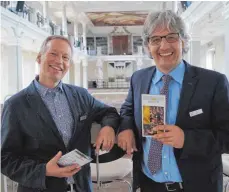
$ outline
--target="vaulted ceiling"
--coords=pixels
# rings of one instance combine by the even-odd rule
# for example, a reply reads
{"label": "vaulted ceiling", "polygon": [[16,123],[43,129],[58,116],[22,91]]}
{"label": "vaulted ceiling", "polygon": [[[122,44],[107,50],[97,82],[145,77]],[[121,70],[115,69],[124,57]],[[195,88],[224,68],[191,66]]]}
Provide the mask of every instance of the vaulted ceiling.
{"label": "vaulted ceiling", "polygon": [[[147,14],[151,11],[156,11],[164,9],[172,9],[172,1],[168,2],[162,1],[64,1],[49,1],[49,17],[53,20],[58,24],[61,24],[62,20],[62,12],[64,4],[66,5],[66,12],[68,21],[72,23],[76,21],[81,22],[84,20],[84,22],[87,22],[87,32],[89,36],[98,35],[106,35],[114,30],[114,26],[125,26],[128,31],[136,35],[141,35],[143,22]],[[194,25],[195,26],[191,26],[192,30],[192,35],[202,40],[202,44],[208,42],[213,38],[218,36],[223,35],[224,31],[225,23],[224,17],[222,14],[226,2],[194,2],[199,4],[199,8],[195,7],[188,13],[190,16],[185,18],[187,23],[191,20],[195,20]],[[42,2],[36,2],[25,2],[28,4],[33,5],[37,4],[36,7],[39,7]],[[69,28],[69,32],[73,34],[73,24]],[[81,25],[79,25],[79,33],[82,33]]]}

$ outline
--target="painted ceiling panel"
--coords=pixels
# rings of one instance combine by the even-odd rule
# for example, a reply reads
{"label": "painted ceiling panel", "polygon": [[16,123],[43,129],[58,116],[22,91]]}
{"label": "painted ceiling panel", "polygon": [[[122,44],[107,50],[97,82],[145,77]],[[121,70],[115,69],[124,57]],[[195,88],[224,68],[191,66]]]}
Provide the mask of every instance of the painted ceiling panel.
{"label": "painted ceiling panel", "polygon": [[91,20],[95,27],[96,26],[128,26],[143,25],[148,13],[146,12],[130,11],[132,12],[90,12],[86,13],[86,14],[90,20]]}

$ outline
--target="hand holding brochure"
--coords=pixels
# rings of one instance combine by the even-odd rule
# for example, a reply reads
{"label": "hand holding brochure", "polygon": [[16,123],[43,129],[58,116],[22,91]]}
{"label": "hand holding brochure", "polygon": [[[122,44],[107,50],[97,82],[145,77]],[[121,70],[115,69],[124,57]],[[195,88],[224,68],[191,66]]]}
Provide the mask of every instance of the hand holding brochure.
{"label": "hand holding brochure", "polygon": [[158,125],[164,125],[165,123],[165,115],[166,111],[165,107],[166,101],[165,95],[154,95],[142,94],[142,136],[145,137],[150,137],[155,134],[157,134],[157,132],[153,131],[153,128]]}
{"label": "hand holding brochure", "polygon": [[86,164],[91,162],[93,159],[91,157],[87,156],[78,150],[76,149],[75,149],[70,152],[64,155],[59,159],[58,164],[62,166],[67,166],[75,164],[79,164],[77,165],[82,166]]}

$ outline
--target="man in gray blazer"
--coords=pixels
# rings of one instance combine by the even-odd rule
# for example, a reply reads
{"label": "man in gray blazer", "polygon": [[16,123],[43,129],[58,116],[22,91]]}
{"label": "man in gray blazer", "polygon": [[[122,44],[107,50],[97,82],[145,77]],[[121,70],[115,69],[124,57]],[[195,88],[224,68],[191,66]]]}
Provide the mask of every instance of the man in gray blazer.
{"label": "man in gray blazer", "polygon": [[92,192],[90,174],[90,164],[84,166],[74,165],[64,167],[60,167],[57,163],[61,156],[76,148],[85,154],[91,156],[91,138],[90,129],[93,121],[100,123],[102,127],[95,143],[97,152],[102,144],[103,150],[110,150],[113,146],[115,138],[115,133],[119,123],[119,116],[115,108],[110,107],[98,101],[89,94],[85,89],[71,85],[64,84],[61,80],[69,69],[73,52],[70,42],[65,38],[61,36],[50,36],[44,42],[38,55],[37,60],[40,66],[40,71],[39,75],[29,86],[13,96],[5,102],[2,117],[2,123],[1,132],[2,136],[1,161],[1,169],[2,173],[14,181],[19,183],[18,192],[36,192],[40,191],[51,192],[61,192],[70,191],[83,192]]}

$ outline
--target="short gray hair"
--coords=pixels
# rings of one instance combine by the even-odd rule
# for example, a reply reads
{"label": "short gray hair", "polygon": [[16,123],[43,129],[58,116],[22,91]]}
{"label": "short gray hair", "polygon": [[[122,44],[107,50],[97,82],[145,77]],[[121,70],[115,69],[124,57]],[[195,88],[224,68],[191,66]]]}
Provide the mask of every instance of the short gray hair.
{"label": "short gray hair", "polygon": [[53,36],[48,36],[44,41],[41,46],[39,53],[40,54],[42,54],[46,52],[47,48],[47,44],[52,40],[59,39],[64,41],[68,43],[71,49],[71,56],[73,56],[73,47],[70,42],[66,37],[59,35],[51,35]]}
{"label": "short gray hair", "polygon": [[172,11],[170,10],[166,10],[164,11],[152,12],[148,14],[143,27],[143,32],[142,37],[143,41],[143,45],[146,51],[148,51],[148,42],[149,38],[158,26],[159,27],[163,29],[167,28],[168,30],[173,31],[179,33],[179,35],[184,42],[184,47],[182,51],[183,53],[187,53],[189,49],[189,43],[190,37],[187,31],[187,28],[182,18]]}

